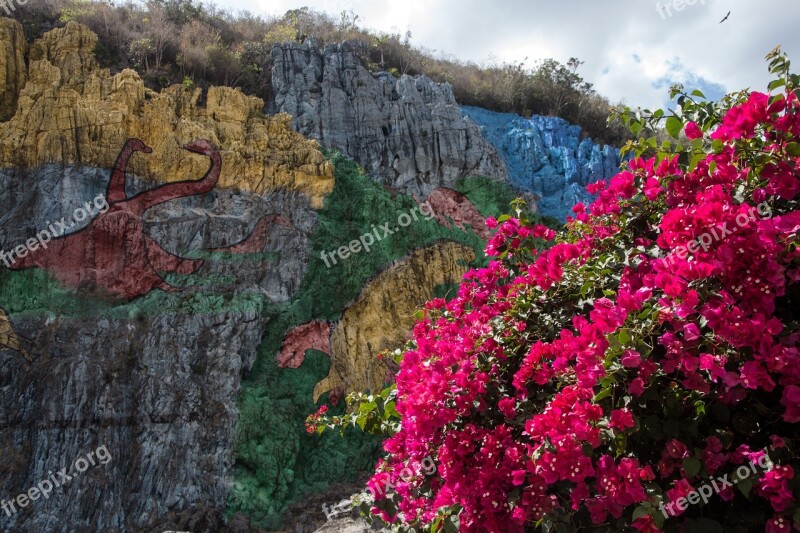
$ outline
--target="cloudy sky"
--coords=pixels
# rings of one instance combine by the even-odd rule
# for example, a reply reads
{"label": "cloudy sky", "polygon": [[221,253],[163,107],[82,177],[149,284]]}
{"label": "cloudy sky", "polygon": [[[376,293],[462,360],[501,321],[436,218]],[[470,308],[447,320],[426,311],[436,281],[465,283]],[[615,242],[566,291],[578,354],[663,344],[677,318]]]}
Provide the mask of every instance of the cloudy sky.
{"label": "cloudy sky", "polygon": [[[281,15],[290,9],[304,6],[338,15],[343,9],[359,14],[359,24],[379,31],[404,33],[409,29],[415,45],[476,62],[535,60],[550,57],[566,62],[571,56],[586,61],[580,72],[602,94],[614,101],[623,101],[632,105],[663,106],[669,85],[682,82],[689,88],[702,88],[710,98],[746,87],[765,91],[768,76],[764,55],[779,43],[800,67],[800,3],[796,0],[575,0],[482,0],[215,0],[217,5],[234,11],[245,8],[264,15]],[[723,24],[719,22],[730,10],[730,17]]]}

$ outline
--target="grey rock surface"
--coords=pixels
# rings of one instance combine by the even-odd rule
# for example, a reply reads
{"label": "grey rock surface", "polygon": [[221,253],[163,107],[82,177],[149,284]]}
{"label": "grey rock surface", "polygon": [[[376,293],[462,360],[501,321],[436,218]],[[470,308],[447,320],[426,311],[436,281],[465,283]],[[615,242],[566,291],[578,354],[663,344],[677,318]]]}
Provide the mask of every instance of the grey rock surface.
{"label": "grey rock surface", "polygon": [[[0,345],[0,444],[3,456],[0,466],[0,499],[16,498],[63,468],[70,468],[71,481],[11,515],[0,510],[0,531],[162,531],[166,530],[225,531],[223,513],[232,478],[234,430],[237,418],[236,402],[242,375],[252,367],[266,325],[262,306],[290,298],[305,274],[309,236],[317,217],[303,197],[283,190],[263,196],[223,189],[203,196],[174,200],[146,212],[145,232],[166,249],[181,256],[201,249],[227,247],[247,237],[263,215],[280,214],[289,224],[269,227],[254,258],[221,252],[199,255],[205,262],[180,293],[167,293],[157,290],[128,302],[96,302],[72,307],[67,296],[61,310],[36,299],[49,292],[34,284],[17,288],[31,293],[23,311],[12,314],[11,325],[32,357],[30,363],[9,347]],[[34,171],[0,170],[0,249],[7,249],[104,191],[108,170],[53,165]],[[104,446],[111,459],[77,473],[76,460]],[[133,179],[133,193],[149,185]]]}
{"label": "grey rock surface", "polygon": [[383,528],[377,528],[372,526],[359,517],[343,517],[332,519],[314,533],[367,533],[384,532],[388,533],[390,530]]}
{"label": "grey rock surface", "polygon": [[448,84],[435,83],[426,76],[396,78],[387,72],[373,73],[367,70],[347,43],[327,46],[320,52],[313,40],[301,44],[288,42],[272,48],[272,81],[275,98],[270,104],[270,112],[285,112],[293,115],[293,127],[303,135],[317,140],[325,147],[338,150],[361,164],[372,177],[405,193],[425,196],[438,187],[452,187],[458,178],[481,175],[500,180],[507,179],[506,167],[493,147],[485,140],[476,124],[463,116]]}

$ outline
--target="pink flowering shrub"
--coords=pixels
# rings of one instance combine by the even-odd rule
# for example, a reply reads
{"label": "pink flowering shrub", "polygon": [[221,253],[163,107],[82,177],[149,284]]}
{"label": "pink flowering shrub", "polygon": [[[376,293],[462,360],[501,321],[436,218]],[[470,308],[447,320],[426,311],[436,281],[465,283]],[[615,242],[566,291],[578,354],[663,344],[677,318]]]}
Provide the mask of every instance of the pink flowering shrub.
{"label": "pink flowering shrub", "polygon": [[[392,481],[394,492],[377,492],[372,513],[411,530],[544,531],[796,531],[800,498],[798,448],[800,441],[800,255],[798,251],[800,172],[800,77],[789,74],[789,63],[778,51],[770,56],[776,94],[739,93],[711,105],[698,93],[680,94],[681,112],[666,119],[668,131],[681,141],[668,147],[643,138],[628,147],[635,155],[617,176],[589,187],[598,197],[591,206],[578,205],[562,234],[511,216],[487,222],[497,230],[487,245],[489,267],[468,272],[455,299],[429,301],[399,362],[396,384],[379,397],[398,420],[370,486]],[[666,118],[660,111],[635,117],[627,111],[621,115],[636,134],[655,127]],[[713,495],[697,503],[674,505],[724,475],[730,484],[715,483]],[[354,408],[361,423],[382,418],[361,396]],[[427,457],[435,458],[437,472],[427,476],[416,467]],[[741,476],[740,465],[770,464]],[[544,238],[550,247],[535,245]]]}

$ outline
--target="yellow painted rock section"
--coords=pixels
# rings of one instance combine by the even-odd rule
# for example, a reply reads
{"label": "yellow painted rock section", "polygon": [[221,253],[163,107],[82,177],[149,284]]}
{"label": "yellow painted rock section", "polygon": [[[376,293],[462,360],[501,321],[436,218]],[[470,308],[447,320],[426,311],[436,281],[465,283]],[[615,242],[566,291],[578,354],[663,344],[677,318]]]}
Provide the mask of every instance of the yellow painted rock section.
{"label": "yellow painted rock section", "polygon": [[26,44],[21,25],[10,19],[0,18],[0,120],[4,120],[13,115],[16,109],[16,101],[25,84],[26,78],[25,58]]}
{"label": "yellow painted rock section", "polygon": [[325,160],[316,142],[305,138],[290,129],[291,116],[285,114],[269,117],[262,115],[263,101],[231,88],[213,87],[208,90],[205,107],[200,107],[201,90],[174,85],[158,93],[147,89],[137,73],[127,69],[111,77],[107,69],[99,69],[93,54],[98,37],[83,25],[71,21],[63,28],[52,30],[31,45],[27,70],[16,68],[21,30],[18,22],[0,18],[0,75],[28,81],[17,97],[10,88],[0,94],[0,117],[4,106],[13,107],[13,100],[17,99],[17,112],[8,122],[0,123],[0,167],[35,167],[48,163],[76,164],[111,168],[126,139],[137,137],[153,148],[152,155],[137,154],[131,160],[129,172],[155,181],[166,182],[200,178],[208,168],[208,159],[181,150],[182,145],[199,138],[207,139],[217,146],[224,160],[218,187],[237,188],[260,193],[278,188],[292,189],[307,195],[314,207],[319,208],[334,186],[333,165]]}
{"label": "yellow painted rock section", "polygon": [[331,336],[331,367],[328,376],[316,385],[313,395],[315,403],[321,394],[339,389],[345,393],[368,390],[377,392],[387,380],[387,366],[375,357],[383,350],[401,348],[407,339],[415,321],[414,314],[427,301],[433,298],[436,285],[459,282],[468,269],[466,263],[474,261],[475,251],[467,246],[451,242],[441,242],[415,251],[400,262],[386,269],[364,287],[359,297],[347,309]]}
{"label": "yellow painted rock section", "polygon": [[0,347],[9,348],[22,354],[25,359],[30,362],[30,357],[27,351],[22,347],[21,340],[14,331],[5,310],[0,307]]}

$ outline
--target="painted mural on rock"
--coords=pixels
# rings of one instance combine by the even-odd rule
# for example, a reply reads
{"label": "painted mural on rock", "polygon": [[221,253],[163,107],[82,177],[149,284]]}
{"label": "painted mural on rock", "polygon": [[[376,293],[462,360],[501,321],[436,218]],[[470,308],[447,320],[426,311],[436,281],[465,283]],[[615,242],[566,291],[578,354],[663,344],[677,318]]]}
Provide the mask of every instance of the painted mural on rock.
{"label": "painted mural on rock", "polygon": [[481,126],[482,133],[495,148],[507,166],[509,179],[517,189],[535,194],[538,210],[542,215],[554,217],[562,221],[571,213],[572,206],[579,202],[590,203],[591,195],[584,190],[587,184],[600,180],[605,180],[617,173],[620,163],[619,150],[609,145],[602,146],[583,136],[581,128],[557,117],[533,116],[527,119],[511,113],[501,113],[475,107],[461,106],[462,113]]}

